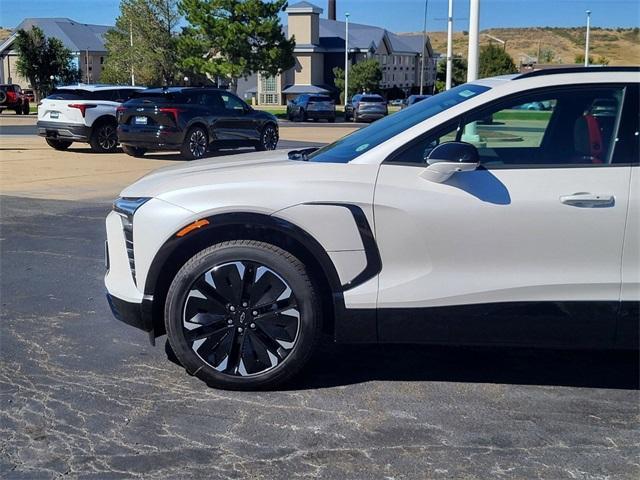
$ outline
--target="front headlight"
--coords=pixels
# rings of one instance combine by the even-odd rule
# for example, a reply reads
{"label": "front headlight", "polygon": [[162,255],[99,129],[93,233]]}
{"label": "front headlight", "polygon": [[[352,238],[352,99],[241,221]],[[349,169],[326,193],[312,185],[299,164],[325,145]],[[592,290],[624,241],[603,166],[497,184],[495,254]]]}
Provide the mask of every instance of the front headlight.
{"label": "front headlight", "polygon": [[132,197],[122,197],[114,201],[113,205],[113,209],[115,212],[127,217],[132,218],[136,210],[140,207],[145,203],[151,199],[147,197],[130,198]]}
{"label": "front headlight", "polygon": [[129,264],[134,281],[136,281],[136,276],[134,252],[133,233],[133,221],[134,215],[138,208],[139,208],[151,198],[141,197],[136,198],[124,197],[116,200],[113,204],[113,210],[120,215],[125,239],[125,243]]}

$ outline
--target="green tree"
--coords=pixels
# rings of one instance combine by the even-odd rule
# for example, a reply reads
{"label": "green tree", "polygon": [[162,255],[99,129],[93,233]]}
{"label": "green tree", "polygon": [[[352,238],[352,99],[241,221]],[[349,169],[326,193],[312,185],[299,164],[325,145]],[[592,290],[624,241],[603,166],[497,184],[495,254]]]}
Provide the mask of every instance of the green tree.
{"label": "green tree", "polygon": [[[367,59],[352,65],[349,71],[349,97],[358,92],[373,92],[378,90],[380,82],[382,79],[382,71],[377,60],[373,59]],[[344,70],[339,67],[333,68],[334,78],[334,82],[340,93],[341,102],[344,103]]]}
{"label": "green tree", "polygon": [[41,28],[34,26],[29,30],[19,29],[14,45],[19,54],[16,67],[19,73],[27,79],[35,91],[38,99],[47,95],[56,83],[63,84],[77,83],[80,79],[80,72],[73,63],[73,58],[69,49],[64,46],[61,41],[55,38],[46,38]]}
{"label": "green tree", "polygon": [[[576,54],[574,58],[574,63],[577,64],[584,64],[585,58],[584,54]],[[589,56],[589,63],[591,66],[594,62],[594,58],[590,55]]]}
{"label": "green tree", "polygon": [[[467,72],[467,63],[465,59],[461,58],[452,58],[452,86],[456,86],[466,82]],[[442,61],[437,64],[436,81],[436,88],[438,92],[444,91],[446,84],[446,61]]]}
{"label": "green tree", "polygon": [[552,49],[548,48],[543,48],[540,52],[540,58],[538,59],[538,63],[552,63],[555,59],[555,53]]}
{"label": "green tree", "polygon": [[[114,29],[109,30],[105,36],[108,54],[100,79],[106,83],[127,84],[131,82],[132,66],[136,84],[149,85],[173,84],[178,76],[177,60],[178,56],[176,28],[180,17],[177,10],[178,0],[121,0],[119,16]],[[133,36],[133,46],[131,46],[131,36]]]}
{"label": "green tree", "polygon": [[275,75],[294,66],[295,62],[293,52],[295,41],[284,36],[278,14],[286,8],[287,0],[275,0],[267,2],[262,0],[180,0],[179,9],[191,26],[184,28],[179,41],[179,51],[182,59],[181,65],[185,70],[189,70],[202,74],[225,77],[229,79],[231,91],[236,91],[238,79],[257,72],[269,75]]}
{"label": "green tree", "polygon": [[479,56],[479,70],[478,74],[479,78],[483,78],[488,77],[513,73],[518,71],[512,58],[503,48],[493,44],[482,46]]}

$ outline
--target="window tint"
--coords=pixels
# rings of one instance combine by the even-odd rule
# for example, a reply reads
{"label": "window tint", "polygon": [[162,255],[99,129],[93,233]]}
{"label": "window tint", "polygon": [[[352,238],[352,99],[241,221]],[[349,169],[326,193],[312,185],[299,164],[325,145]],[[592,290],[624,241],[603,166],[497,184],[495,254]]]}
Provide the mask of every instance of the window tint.
{"label": "window tint", "polygon": [[472,84],[465,84],[433,96],[421,102],[414,107],[389,115],[365,128],[359,130],[309,155],[309,161],[346,163],[404,131],[445,110],[489,90],[489,87]]}
{"label": "window tint", "polygon": [[89,94],[89,92],[85,90],[75,89],[54,89],[47,98],[53,100],[75,100],[86,99]]}
{"label": "window tint", "polygon": [[154,103],[161,104],[180,103],[178,104],[188,103],[186,96],[180,92],[150,91],[142,90],[133,93],[131,102],[136,103]]}
{"label": "window tint", "polygon": [[313,96],[309,98],[310,103],[311,102],[327,102],[331,101],[331,98],[327,96]]}
{"label": "window tint", "polygon": [[377,103],[384,102],[384,100],[382,97],[378,96],[365,95],[360,98],[361,103],[362,102],[373,103]]}
{"label": "window tint", "polygon": [[625,103],[616,140],[613,159],[613,163],[618,164],[634,164],[636,165],[640,163],[640,110],[637,105],[640,105],[640,85],[636,84],[627,86],[625,94]]}
{"label": "window tint", "polygon": [[430,151],[439,143],[455,140],[471,143],[478,148],[481,164],[490,168],[538,167],[584,165],[605,165],[611,163],[615,136],[615,132],[623,101],[624,87],[605,88],[593,86],[568,88],[546,93],[534,92],[510,101],[494,103],[493,107],[477,111],[458,121],[460,128],[454,122],[446,131],[436,131],[409,145],[390,158],[391,162],[415,164],[425,164]]}
{"label": "window tint", "polygon": [[245,104],[240,100],[236,97],[227,93],[221,93],[221,97],[225,107],[227,110],[238,111],[245,111]]}

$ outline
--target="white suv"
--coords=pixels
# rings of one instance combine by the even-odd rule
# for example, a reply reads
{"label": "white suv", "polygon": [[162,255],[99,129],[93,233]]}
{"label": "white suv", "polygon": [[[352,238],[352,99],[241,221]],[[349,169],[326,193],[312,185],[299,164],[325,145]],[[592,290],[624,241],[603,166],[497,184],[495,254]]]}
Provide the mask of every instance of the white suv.
{"label": "white suv", "polygon": [[[166,332],[171,347],[184,369],[215,387],[242,389],[272,387],[299,371],[311,354],[323,330],[340,342],[425,342],[443,344],[505,344],[568,347],[637,348],[640,266],[639,69],[638,68],[563,69],[479,80],[433,96],[319,150],[247,154],[200,161],[151,173],[123,191],[106,221],[108,238],[106,288],[115,317],[148,332],[152,340]],[[522,107],[533,102],[544,107],[530,109]]]}
{"label": "white suv", "polygon": [[92,151],[99,153],[107,153],[114,152],[118,146],[116,111],[117,107],[130,98],[135,91],[146,88],[108,85],[80,85],[65,86],[56,88],[49,96],[42,100],[38,107],[38,119],[37,126],[39,135],[45,137],[48,144],[58,150],[66,150],[74,142],[82,142],[90,144]]}

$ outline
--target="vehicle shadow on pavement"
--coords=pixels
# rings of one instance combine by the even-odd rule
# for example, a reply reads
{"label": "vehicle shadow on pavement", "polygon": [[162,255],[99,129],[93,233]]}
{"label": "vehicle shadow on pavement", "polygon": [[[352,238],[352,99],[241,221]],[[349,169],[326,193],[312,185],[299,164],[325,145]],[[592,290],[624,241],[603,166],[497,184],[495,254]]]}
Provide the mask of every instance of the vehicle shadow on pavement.
{"label": "vehicle shadow on pavement", "polygon": [[504,347],[455,347],[412,345],[343,345],[324,343],[301,374],[285,388],[293,390],[342,386],[371,381],[417,381],[538,385],[619,389],[640,389],[639,351],[560,350]]}

